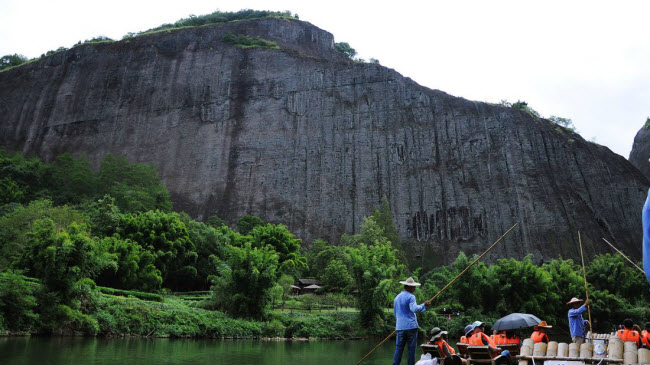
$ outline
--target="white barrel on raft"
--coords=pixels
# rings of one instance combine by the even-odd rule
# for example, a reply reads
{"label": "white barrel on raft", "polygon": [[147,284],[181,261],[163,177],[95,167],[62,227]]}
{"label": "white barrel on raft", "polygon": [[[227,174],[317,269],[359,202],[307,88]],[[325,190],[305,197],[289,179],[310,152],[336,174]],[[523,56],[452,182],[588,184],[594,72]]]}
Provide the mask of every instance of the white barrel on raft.
{"label": "white barrel on raft", "polygon": [[554,341],[550,341],[547,346],[546,355],[547,356],[557,356],[558,354],[558,342]]}
{"label": "white barrel on raft", "polygon": [[650,364],[650,350],[648,349],[643,348],[638,350],[638,363],[641,364]]}
{"label": "white barrel on raft", "polygon": [[591,358],[593,354],[593,344],[591,343],[584,343],[580,345],[580,357],[583,358]]}
{"label": "white barrel on raft", "polygon": [[557,356],[560,357],[568,357],[569,347],[570,346],[566,343],[559,343],[558,345],[557,352]]}
{"label": "white barrel on raft", "polygon": [[580,345],[576,343],[573,343],[569,344],[569,357],[572,358],[578,358],[580,354]]}
{"label": "white barrel on raft", "polygon": [[535,343],[533,349],[533,356],[538,357],[546,356],[547,348],[547,344],[542,342],[538,342],[540,343]]}

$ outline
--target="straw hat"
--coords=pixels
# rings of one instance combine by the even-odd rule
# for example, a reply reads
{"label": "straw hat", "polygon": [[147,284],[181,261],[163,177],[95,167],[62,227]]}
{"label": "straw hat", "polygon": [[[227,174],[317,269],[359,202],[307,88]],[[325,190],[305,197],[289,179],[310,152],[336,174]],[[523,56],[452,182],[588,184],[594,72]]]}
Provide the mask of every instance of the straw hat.
{"label": "straw hat", "polygon": [[432,341],[440,337],[440,336],[448,334],[448,332],[446,331],[442,331],[439,327],[435,327],[431,330],[430,334],[432,337],[431,336],[431,341]]}
{"label": "straw hat", "polygon": [[421,286],[421,284],[414,281],[415,280],[411,277],[410,277],[405,281],[401,281],[398,283],[409,286],[417,287]]}
{"label": "straw hat", "polygon": [[572,304],[575,303],[583,302],[583,300],[581,299],[579,299],[575,297],[573,297],[570,301],[565,304],[570,305]]}
{"label": "straw hat", "polygon": [[534,326],[534,330],[536,330],[540,328],[552,328],[552,326],[547,324],[547,322],[545,321],[541,321],[538,325]]}

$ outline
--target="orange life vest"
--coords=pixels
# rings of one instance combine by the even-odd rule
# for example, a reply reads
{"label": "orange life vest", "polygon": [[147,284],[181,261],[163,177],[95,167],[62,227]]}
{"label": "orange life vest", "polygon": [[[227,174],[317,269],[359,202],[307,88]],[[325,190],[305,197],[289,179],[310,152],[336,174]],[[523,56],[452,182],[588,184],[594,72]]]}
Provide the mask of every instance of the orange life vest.
{"label": "orange life vest", "polygon": [[499,341],[495,341],[497,345],[502,344],[519,344],[520,342],[519,338],[516,336],[512,337],[514,338],[508,338],[504,333],[503,336],[502,334],[498,340]]}
{"label": "orange life vest", "polygon": [[467,336],[461,336],[460,340],[458,341],[461,343],[468,343],[468,341],[466,337]]}
{"label": "orange life vest", "polygon": [[505,344],[520,344],[520,340],[518,336],[513,336],[515,337],[509,338],[505,337]]}
{"label": "orange life vest", "polygon": [[497,345],[502,344],[504,344],[505,338],[505,334],[496,334],[492,336],[493,340]]}
{"label": "orange life vest", "polygon": [[638,345],[640,342],[640,336],[638,332],[634,330],[622,329],[617,332],[617,334],[621,340],[625,342],[628,341],[636,342]]}
{"label": "orange life vest", "polygon": [[485,339],[489,346],[497,348],[496,347],[496,345],[492,339],[484,333],[482,332],[478,332],[480,333],[476,333],[469,338],[469,345],[472,346],[484,346],[483,339]]}
{"label": "orange life vest", "polygon": [[534,343],[537,343],[544,342],[544,339],[546,340],[545,343],[547,343],[550,341],[549,340],[548,336],[544,333],[540,331],[537,331],[533,332],[530,338],[533,339]]}
{"label": "orange life vest", "polygon": [[[434,345],[436,345],[442,350],[443,346],[446,347],[450,355],[454,355],[455,354],[455,350],[447,344],[447,342],[439,339],[439,340],[434,341]],[[441,352],[443,352],[444,355],[444,351]]]}
{"label": "orange life vest", "polygon": [[646,347],[650,347],[650,332],[646,331],[648,330],[643,330],[641,334],[641,338],[643,343]]}

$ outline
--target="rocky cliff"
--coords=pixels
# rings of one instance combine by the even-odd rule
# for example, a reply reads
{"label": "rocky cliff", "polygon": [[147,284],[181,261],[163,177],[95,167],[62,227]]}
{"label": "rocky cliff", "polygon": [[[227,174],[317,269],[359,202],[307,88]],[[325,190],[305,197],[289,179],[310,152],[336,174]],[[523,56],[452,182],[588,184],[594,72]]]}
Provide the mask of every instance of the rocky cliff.
{"label": "rocky cliff", "polygon": [[629,160],[634,166],[638,168],[647,179],[650,180],[650,120],[637,132],[629,158]]}
{"label": "rocky cliff", "polygon": [[[79,46],[36,62],[0,73],[0,146],[50,159],[63,152],[84,153],[96,164],[106,153],[125,155],[129,160],[156,164],[177,208],[201,219],[216,214],[232,223],[247,212],[286,225],[307,242],[320,236],[336,241],[341,233],[357,231],[364,217],[387,196],[410,257],[423,252],[428,263],[447,261],[460,251],[480,252],[515,222],[521,223],[491,257],[533,254],[535,259],[578,255],[576,230],[582,230],[588,253],[607,250],[599,238],[610,237],[631,255],[639,255],[641,238],[640,212],[649,183],[627,160],[552,123],[511,108],[466,100],[424,87],[381,65],[352,63],[334,49],[332,35],[305,22],[283,19],[263,19],[161,32],[114,43]],[[223,42],[225,33],[254,35],[277,42],[281,49],[239,48]]]}

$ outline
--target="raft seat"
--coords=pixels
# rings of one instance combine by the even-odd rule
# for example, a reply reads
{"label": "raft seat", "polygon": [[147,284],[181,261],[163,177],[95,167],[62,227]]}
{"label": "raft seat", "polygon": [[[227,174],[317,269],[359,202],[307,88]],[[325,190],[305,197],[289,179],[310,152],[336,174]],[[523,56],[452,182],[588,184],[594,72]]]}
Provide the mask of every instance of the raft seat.
{"label": "raft seat", "polygon": [[441,359],[445,357],[444,354],[438,345],[432,344],[423,344],[420,346],[424,354],[430,353],[432,356]]}
{"label": "raft seat", "polygon": [[467,349],[469,356],[469,364],[488,364],[495,365],[496,363],[494,359],[499,354],[489,346],[468,346]]}

